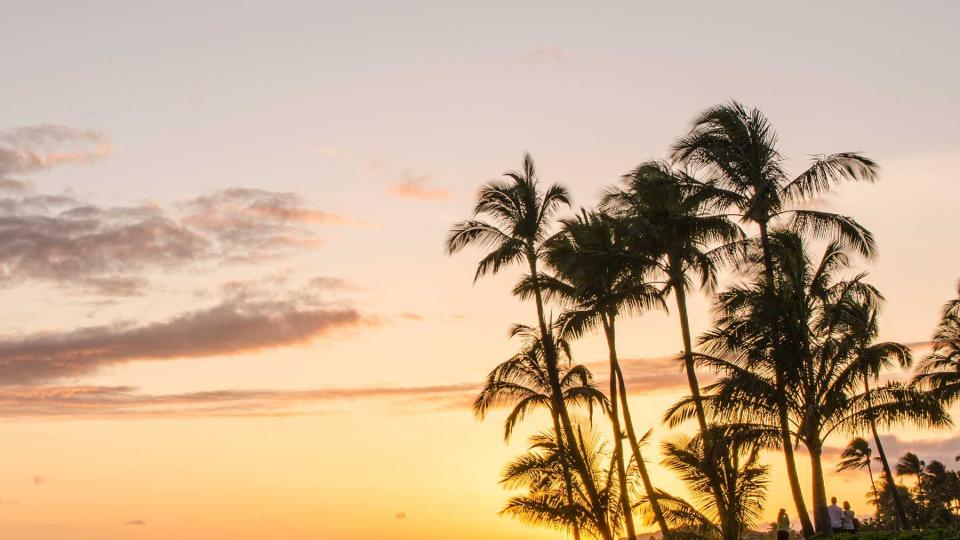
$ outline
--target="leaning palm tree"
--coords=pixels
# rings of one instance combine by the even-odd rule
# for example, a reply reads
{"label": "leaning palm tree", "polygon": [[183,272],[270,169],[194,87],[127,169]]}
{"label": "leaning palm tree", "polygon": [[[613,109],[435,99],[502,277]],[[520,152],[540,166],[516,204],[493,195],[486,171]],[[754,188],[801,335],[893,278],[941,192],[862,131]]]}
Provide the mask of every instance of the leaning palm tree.
{"label": "leaning palm tree", "polygon": [[[535,409],[544,409],[549,412],[555,432],[560,432],[559,412],[553,407],[552,390],[548,376],[542,340],[537,330],[525,325],[515,325],[511,331],[511,337],[521,337],[523,346],[519,352],[497,366],[488,374],[484,386],[474,402],[473,407],[475,414],[483,420],[492,408],[506,406],[512,408],[505,421],[504,438],[508,440],[518,423]],[[607,399],[593,384],[592,375],[586,366],[573,364],[568,343],[558,334],[554,338],[561,361],[558,366],[564,402],[573,406],[585,406],[592,411],[593,406],[607,407]],[[560,464],[568,504],[573,502],[573,484],[568,461]],[[575,540],[580,539],[579,522],[573,521],[571,525]]]}
{"label": "leaning palm tree", "polygon": [[841,461],[837,462],[836,470],[839,472],[850,470],[859,470],[866,469],[868,472],[874,497],[879,500],[872,470],[872,450],[867,441],[860,437],[854,437],[841,454]]}
{"label": "leaning palm tree", "polygon": [[[906,368],[912,364],[912,354],[907,346],[894,342],[875,342],[879,329],[878,321],[879,307],[861,309],[863,324],[859,325],[860,343],[856,352],[859,357],[858,362],[862,367],[862,374],[865,396],[870,396],[871,381],[877,382],[883,370],[896,366]],[[898,490],[894,489],[895,482],[891,468],[878,431],[876,422],[870,418],[869,428],[878,452],[878,457],[886,480],[885,484],[890,490],[889,494],[893,504],[896,529],[903,529],[910,527],[904,503]]]}
{"label": "leaning palm tree", "polygon": [[[553,271],[553,275],[543,275],[538,280],[547,298],[558,299],[568,308],[560,318],[564,337],[579,337],[598,327],[602,328],[607,343],[610,373],[610,417],[614,439],[614,452],[624,459],[616,465],[621,483],[620,492],[627,535],[632,540],[636,535],[626,483],[626,457],[621,447],[623,435],[619,417],[621,405],[628,439],[647,493],[654,493],[652,481],[642,455],[630,413],[624,378],[617,355],[616,338],[616,323],[620,315],[649,309],[662,303],[660,291],[643,279],[649,264],[632,256],[626,250],[623,228],[608,216],[584,211],[578,216],[564,221],[562,230],[545,244],[545,258]],[[514,290],[522,297],[530,296],[532,279],[528,275]],[[665,536],[670,532],[654,499],[652,503],[660,530]]]}
{"label": "leaning palm tree", "polygon": [[[692,502],[666,493],[658,494],[663,500],[664,510],[677,538],[712,540],[735,540],[743,537],[759,519],[765,499],[768,468],[760,463],[760,447],[753,432],[740,432],[735,428],[712,428],[709,438],[723,444],[704,444],[707,439],[700,434],[690,437],[682,436],[664,443],[664,465],[679,475],[693,496]],[[715,483],[722,486],[723,505],[717,505],[712,487]],[[721,510],[727,512],[728,516],[720,517]]]}
{"label": "leaning palm tree", "polygon": [[946,403],[951,404],[960,399],[960,283],[958,283],[958,297],[946,303],[943,308],[941,320],[933,339],[933,351],[919,364],[914,383],[927,390]]}
{"label": "leaning palm tree", "polygon": [[[779,151],[777,137],[768,119],[756,108],[748,109],[736,101],[708,108],[696,118],[689,133],[674,144],[673,159],[694,168],[707,171],[710,176],[716,178],[742,219],[758,228],[764,269],[769,286],[774,284],[769,232],[772,226],[787,218],[792,229],[822,237],[832,236],[851,245],[864,255],[874,255],[875,243],[872,234],[849,217],[810,209],[797,209],[797,205],[828,190],[843,180],[875,181],[878,166],[871,160],[857,153],[845,152],[818,157],[801,175],[791,178],[784,168],[784,157]],[[810,536],[813,530],[802,495],[793,454],[785,408],[781,405],[779,423],[789,482],[804,534]],[[781,391],[786,381],[780,381]]]}
{"label": "leaning palm tree", "polygon": [[577,445],[581,454],[586,457],[592,473],[598,480],[600,506],[593,506],[592,498],[587,496],[584,486],[575,480],[572,499],[567,494],[563,466],[569,459],[567,444],[559,444],[555,431],[545,432],[531,437],[531,445],[527,453],[513,460],[506,466],[500,484],[509,489],[526,489],[526,494],[511,497],[501,513],[514,517],[532,525],[545,526],[563,530],[583,531],[593,537],[603,537],[610,532],[618,534],[622,520],[619,489],[619,483],[613,478],[615,474],[613,462],[620,459],[616,454],[609,455],[605,446],[590,429],[589,425],[577,424]]}
{"label": "leaning palm tree", "polygon": [[[492,249],[479,263],[474,277],[475,281],[486,274],[494,274],[517,263],[524,263],[533,279],[533,291],[539,331],[543,339],[543,348],[553,407],[557,410],[561,424],[560,443],[564,445],[564,438],[569,439],[569,452],[574,470],[580,477],[595,506],[599,506],[599,493],[593,486],[593,478],[585,460],[574,442],[576,438],[570,416],[564,403],[559,374],[557,349],[548,330],[542,293],[538,282],[543,243],[549,236],[556,213],[564,206],[569,206],[569,195],[565,187],[556,184],[543,189],[530,154],[525,154],[521,170],[505,173],[506,180],[490,181],[481,187],[474,210],[474,218],[457,223],[452,227],[446,242],[447,254],[456,253],[473,244]],[[604,535],[605,540],[612,538],[608,531]]]}
{"label": "leaning palm tree", "polygon": [[[640,258],[652,258],[666,279],[666,290],[672,292],[677,306],[683,346],[683,362],[701,433],[708,433],[707,419],[702,403],[699,384],[695,370],[691,335],[687,307],[687,293],[695,279],[705,289],[712,290],[716,282],[718,255],[724,254],[724,248],[742,238],[742,230],[725,216],[716,215],[717,208],[730,204],[711,182],[702,182],[683,171],[672,169],[667,163],[651,161],[643,163],[623,177],[622,185],[609,188],[603,196],[601,205],[626,225],[632,251]],[[723,505],[721,485],[712,486],[716,504]],[[727,515],[725,511],[720,511],[721,519]],[[715,481],[718,475],[710,475]]]}

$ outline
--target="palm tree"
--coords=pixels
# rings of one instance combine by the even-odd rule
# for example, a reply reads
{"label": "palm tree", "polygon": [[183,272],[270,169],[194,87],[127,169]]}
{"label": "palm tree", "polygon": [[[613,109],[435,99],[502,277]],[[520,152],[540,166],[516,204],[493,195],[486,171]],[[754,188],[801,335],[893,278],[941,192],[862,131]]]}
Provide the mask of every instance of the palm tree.
{"label": "palm tree", "polygon": [[[950,424],[947,414],[939,404],[911,388],[891,383],[865,393],[860,390],[863,358],[858,354],[864,306],[871,306],[879,294],[859,276],[843,281],[836,277],[848,264],[842,245],[831,243],[817,265],[806,255],[803,242],[797,233],[777,230],[771,233],[770,242],[777,286],[769,287],[762,272],[754,283],[733,287],[719,295],[717,325],[702,338],[708,354],[697,354],[700,362],[724,374],[718,382],[708,387],[713,413],[726,422],[754,424],[765,434],[780,430],[781,407],[785,407],[790,442],[794,436],[809,449],[813,479],[813,501],[818,531],[830,529],[826,506],[826,493],[821,458],[826,439],[835,432],[858,432],[874,421],[881,424],[914,423],[931,428]],[[690,414],[691,404],[682,402],[667,413],[674,424]]]}
{"label": "palm tree", "polygon": [[[446,242],[447,254],[454,254],[471,245],[487,247],[492,250],[479,261],[474,281],[487,274],[494,274],[517,263],[524,262],[533,281],[533,291],[540,334],[543,338],[543,349],[553,406],[558,412],[562,429],[559,441],[562,445],[565,439],[569,440],[568,448],[572,463],[595,507],[599,507],[599,494],[593,485],[591,473],[585,460],[574,442],[576,438],[571,420],[565,405],[559,375],[557,350],[547,326],[542,293],[538,282],[543,243],[549,236],[554,217],[563,206],[569,206],[570,198],[566,188],[555,184],[542,189],[531,155],[525,154],[521,170],[505,173],[506,180],[490,181],[481,187],[474,210],[474,218],[457,223],[452,227]],[[608,531],[602,536],[606,540],[612,539]]]}
{"label": "palm tree", "polygon": [[[891,342],[874,342],[879,332],[878,318],[879,306],[866,307],[859,312],[868,315],[859,326],[860,344],[857,353],[859,357],[858,362],[862,367],[862,373],[865,395],[869,397],[871,380],[877,381],[883,370],[895,366],[906,368],[912,364],[912,355],[908,347],[899,343]],[[869,425],[886,480],[885,484],[890,490],[890,496],[893,504],[896,529],[906,529],[909,523],[905,507],[898,490],[894,489],[895,480],[874,420],[870,418]]]}
{"label": "palm tree", "polygon": [[919,364],[914,380],[914,384],[926,389],[948,404],[954,403],[960,396],[960,283],[958,283],[958,297],[946,303],[943,308],[941,320],[933,339],[933,352]]}
{"label": "palm tree", "polygon": [[[768,468],[760,463],[761,446],[757,444],[752,433],[737,433],[736,429],[714,428],[707,438],[699,434],[692,437],[681,436],[662,445],[666,456],[662,463],[679,475],[693,496],[693,502],[662,492],[658,495],[663,501],[664,510],[677,537],[710,540],[739,539],[749,532],[760,516],[765,498]],[[715,483],[723,486],[723,505],[717,505],[712,487]],[[704,444],[708,438],[721,444]],[[727,512],[728,516],[720,517],[721,510]]]}
{"label": "palm tree", "polygon": [[[870,256],[875,252],[875,243],[871,234],[851,218],[826,212],[794,208],[799,204],[830,189],[833,185],[844,180],[874,181],[877,176],[877,164],[858,153],[846,152],[818,157],[804,173],[791,179],[784,168],[784,159],[778,148],[777,137],[765,115],[757,109],[748,109],[739,103],[731,102],[707,109],[696,118],[689,133],[674,144],[673,159],[698,169],[703,169],[717,179],[743,220],[758,227],[764,267],[769,285],[774,286],[773,266],[769,235],[770,226],[788,217],[791,229],[819,236],[831,235],[850,244],[862,254]],[[779,424],[789,483],[805,536],[810,536],[813,531],[801,491],[790,439],[786,409],[782,404],[779,408]],[[778,381],[778,387],[783,390],[786,381]]]}
{"label": "palm tree", "polygon": [[[543,408],[549,411],[556,433],[560,428],[559,412],[553,407],[552,392],[543,347],[543,342],[536,329],[525,325],[515,325],[511,331],[511,337],[520,337],[523,341],[522,350],[496,367],[488,374],[485,384],[473,405],[474,413],[483,420],[492,408],[502,406],[512,407],[505,421],[504,439],[508,441],[517,424],[535,409]],[[582,405],[591,409],[595,405],[607,408],[607,398],[593,385],[592,375],[586,366],[573,364],[568,343],[560,335],[554,335],[554,341],[561,356],[558,366],[564,402],[571,405]],[[568,461],[562,461],[560,465],[568,503],[573,504],[573,485]],[[571,524],[575,540],[580,538],[579,523],[575,520]]]}
{"label": "palm tree", "polygon": [[872,471],[872,450],[866,440],[860,437],[856,437],[850,441],[848,445],[841,454],[841,459],[836,468],[838,472],[849,470],[858,470],[867,469],[870,479],[872,489],[875,499],[879,499]]}
{"label": "palm tree", "polygon": [[906,476],[911,475],[916,477],[917,481],[917,499],[922,509],[924,504],[923,479],[924,472],[926,465],[925,461],[921,460],[917,455],[911,452],[906,452],[899,460],[896,465],[896,474],[899,476]]}
{"label": "palm tree", "polygon": [[[616,343],[616,323],[619,315],[648,309],[662,303],[659,291],[643,279],[646,268],[643,262],[630,258],[625,248],[623,234],[616,222],[600,214],[583,212],[579,216],[563,221],[563,229],[545,244],[545,258],[555,275],[543,275],[537,280],[547,299],[557,298],[569,308],[561,317],[561,327],[565,336],[578,337],[598,327],[602,328],[608,347],[610,374],[610,416],[614,439],[614,452],[623,458],[622,437],[618,406],[622,406],[627,435],[647,493],[654,493],[651,477],[642,456],[630,413],[623,374],[618,359]],[[620,491],[628,538],[634,539],[636,535],[626,485],[625,465],[622,461],[617,464],[621,484]],[[528,275],[514,290],[521,298],[530,296],[533,281]],[[653,500],[654,513],[658,516],[657,523],[664,535],[670,533],[657,503]]]}
{"label": "palm tree", "polygon": [[559,444],[555,430],[531,437],[531,446],[527,453],[515,459],[506,466],[500,483],[507,489],[527,489],[527,494],[511,497],[501,513],[534,525],[547,526],[564,530],[585,531],[592,536],[601,536],[618,533],[622,517],[620,504],[619,483],[612,478],[614,474],[614,462],[621,458],[615,454],[609,456],[604,444],[588,430],[584,437],[584,425],[577,425],[577,444],[581,454],[586,457],[593,476],[601,480],[599,506],[593,506],[592,498],[587,495],[583,485],[575,480],[572,498],[567,495],[563,464],[570,460],[568,444]]}
{"label": "palm tree", "polygon": [[[703,288],[712,289],[716,282],[718,250],[713,249],[714,244],[726,245],[742,238],[741,230],[726,217],[714,215],[714,210],[725,203],[712,184],[702,182],[682,171],[673,170],[667,163],[651,161],[642,164],[623,177],[623,185],[606,189],[601,205],[628,226],[633,253],[640,258],[653,258],[666,278],[666,289],[673,292],[678,311],[683,347],[683,359],[689,387],[696,409],[696,417],[701,433],[708,433],[707,419],[701,400],[699,384],[695,370],[686,296],[694,277]],[[723,505],[722,487],[718,484],[712,487],[716,504]],[[728,512],[722,511],[718,513],[723,519]]]}

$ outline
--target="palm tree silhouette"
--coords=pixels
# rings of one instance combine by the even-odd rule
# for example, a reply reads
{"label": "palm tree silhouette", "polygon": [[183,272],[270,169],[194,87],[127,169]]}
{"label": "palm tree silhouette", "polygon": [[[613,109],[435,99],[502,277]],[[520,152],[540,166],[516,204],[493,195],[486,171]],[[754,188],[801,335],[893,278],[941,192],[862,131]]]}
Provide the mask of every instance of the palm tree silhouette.
{"label": "palm tree silhouette", "polygon": [[577,446],[581,455],[585,456],[593,477],[599,479],[599,506],[595,506],[581,483],[574,481],[573,498],[568,498],[562,465],[570,460],[568,444],[559,444],[555,431],[545,432],[531,437],[531,445],[527,453],[511,461],[506,467],[500,483],[508,489],[527,488],[527,494],[511,497],[501,512],[531,524],[578,531],[583,530],[594,536],[618,533],[622,519],[619,489],[619,482],[613,479],[615,467],[613,463],[621,459],[615,454],[609,456],[605,446],[589,428],[589,424],[577,424]]}
{"label": "palm tree silhouette", "polygon": [[[645,488],[648,493],[654,493],[652,481],[641,452],[631,417],[622,370],[617,356],[616,337],[616,322],[620,314],[644,310],[663,303],[659,291],[643,280],[648,264],[632,258],[626,249],[622,227],[610,218],[599,214],[583,211],[578,217],[564,220],[562,230],[545,243],[545,258],[555,275],[542,275],[538,281],[546,297],[558,299],[568,307],[559,320],[563,335],[576,338],[600,326],[607,342],[610,372],[610,416],[614,440],[614,452],[624,458],[619,413],[621,405],[628,438]],[[626,485],[625,464],[617,463],[624,518],[628,537],[632,539],[636,536]],[[522,297],[530,296],[533,282],[528,275],[514,291]],[[670,533],[655,499],[652,503],[657,523],[664,535]]]}
{"label": "palm tree silhouette", "polygon": [[841,454],[841,461],[837,462],[836,470],[839,472],[850,470],[856,470],[867,469],[870,479],[871,485],[875,500],[879,500],[872,470],[872,450],[866,440],[860,437],[854,437],[848,444]]}
{"label": "palm tree silhouette", "polygon": [[[663,501],[664,511],[678,538],[702,539],[706,540],[743,538],[760,517],[766,492],[768,468],[760,463],[760,446],[754,439],[754,434],[733,428],[711,427],[710,439],[724,444],[703,444],[708,440],[699,433],[692,437],[680,436],[663,444],[665,457],[663,464],[678,474],[693,497],[693,502],[662,492],[658,495]],[[718,506],[712,489],[715,484],[723,486],[722,495],[725,503]],[[729,514],[725,518],[719,515],[721,509]]]}
{"label": "palm tree silhouette", "polygon": [[[846,152],[823,156],[816,159],[806,171],[791,180],[784,168],[784,159],[777,147],[777,137],[765,115],[757,109],[749,109],[733,101],[704,110],[695,120],[689,133],[673,144],[673,159],[699,169],[703,169],[717,179],[743,220],[758,227],[765,271],[769,285],[774,285],[772,256],[770,250],[769,228],[772,224],[788,218],[791,229],[819,236],[832,235],[847,242],[864,255],[874,255],[875,242],[871,233],[848,217],[825,212],[790,207],[826,191],[841,180],[875,181],[877,173],[877,164],[858,153]],[[779,424],[789,483],[805,537],[814,534],[800,488],[789,432],[786,408],[781,405]],[[830,527],[821,523],[821,527],[828,536],[832,533]],[[827,516],[819,516],[822,523]]]}
{"label": "palm tree silhouette", "polygon": [[958,297],[947,302],[943,307],[941,319],[933,339],[933,352],[922,360],[918,367],[913,383],[928,390],[934,395],[949,405],[960,399],[960,283],[958,283]]}
{"label": "palm tree silhouette", "polygon": [[[508,441],[517,424],[535,409],[543,408],[549,411],[555,431],[559,432],[560,426],[559,412],[553,407],[552,390],[547,370],[542,340],[535,328],[518,324],[511,329],[510,337],[519,337],[524,341],[519,352],[493,369],[488,375],[484,386],[474,402],[473,410],[480,419],[484,419],[492,407],[507,406],[512,409],[505,420],[504,438]],[[591,372],[584,366],[572,364],[569,345],[560,335],[554,335],[554,342],[560,355],[559,369],[562,392],[565,404],[585,406],[591,410],[595,404],[603,408],[608,408],[606,397],[593,385]],[[569,460],[560,463],[567,503],[573,504],[573,484],[570,474]],[[580,539],[579,522],[574,520],[571,525],[575,540]]]}
{"label": "palm tree silhouette", "polygon": [[922,508],[924,504],[923,477],[926,465],[925,461],[921,460],[917,455],[912,452],[907,452],[901,457],[896,465],[896,475],[903,476],[911,475],[917,477],[917,496],[918,502]]}
{"label": "palm tree silhouette", "polygon": [[[558,442],[564,445],[564,438],[569,440],[568,449],[572,464],[586,489],[594,507],[600,507],[599,495],[586,462],[575,443],[576,437],[564,400],[559,375],[557,350],[547,326],[543,297],[539,283],[539,265],[544,241],[549,237],[555,215],[561,208],[571,203],[566,187],[555,184],[542,189],[531,155],[526,154],[520,170],[505,173],[506,180],[490,181],[481,187],[474,210],[474,218],[456,223],[447,237],[446,248],[448,254],[454,254],[471,245],[478,245],[492,249],[478,264],[474,281],[487,274],[494,274],[507,267],[524,262],[533,281],[532,286],[539,330],[542,337],[544,356],[553,405],[559,416],[562,430]],[[610,531],[602,531],[604,540],[613,540]]]}
{"label": "palm tree silhouette", "polygon": [[[895,365],[905,369],[912,364],[912,355],[908,347],[899,343],[891,342],[873,343],[879,332],[878,318],[879,306],[866,307],[861,312],[867,315],[860,327],[860,343],[857,353],[859,357],[858,362],[862,367],[862,374],[864,385],[864,395],[870,400],[870,382],[878,380],[882,371]],[[898,529],[903,529],[909,526],[907,514],[899,492],[895,487],[895,482],[877,427],[875,419],[869,418],[869,425],[886,480],[885,485],[889,487],[894,509],[895,524]]]}
{"label": "palm tree silhouette", "polygon": [[[681,171],[675,171],[666,163],[650,161],[642,164],[622,178],[623,185],[609,188],[604,192],[601,205],[626,225],[632,242],[631,247],[638,257],[652,258],[666,278],[667,291],[672,291],[677,305],[683,346],[683,361],[701,433],[708,433],[707,419],[702,403],[698,379],[695,370],[686,296],[694,276],[702,287],[711,291],[716,282],[717,255],[724,253],[721,249],[742,238],[741,230],[725,216],[714,215],[716,209],[727,204],[721,191]],[[725,504],[719,483],[712,487],[718,507]],[[728,513],[721,508],[719,515],[723,520]],[[716,480],[718,475],[710,475]]]}
{"label": "palm tree silhouette", "polygon": [[[847,280],[837,279],[848,263],[842,244],[832,243],[816,265],[807,255],[801,237],[792,231],[772,231],[770,242],[777,286],[769,287],[762,272],[752,284],[732,287],[719,295],[717,327],[702,338],[708,354],[698,354],[699,361],[723,373],[721,380],[707,388],[716,414],[727,422],[756,424],[758,435],[768,437],[779,430],[780,407],[786,406],[790,440],[795,436],[809,450],[813,480],[813,501],[819,531],[829,528],[822,458],[823,448],[829,435],[838,432],[858,432],[868,427],[872,421],[887,425],[908,422],[931,428],[949,425],[949,417],[940,404],[914,389],[893,383],[861,392],[864,357],[858,354],[862,336],[858,329],[879,293],[863,281],[863,274]],[[691,407],[688,399],[667,412],[673,424],[683,419]]]}

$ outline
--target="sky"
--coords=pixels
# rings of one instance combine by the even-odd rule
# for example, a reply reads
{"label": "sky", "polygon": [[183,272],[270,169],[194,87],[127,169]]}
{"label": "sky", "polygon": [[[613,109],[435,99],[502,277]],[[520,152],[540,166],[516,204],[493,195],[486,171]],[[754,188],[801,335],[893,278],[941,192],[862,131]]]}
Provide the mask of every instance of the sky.
{"label": "sky", "polygon": [[[2,2],[0,35],[0,325],[0,536],[38,539],[268,539],[560,538],[496,514],[509,495],[496,484],[504,462],[526,450],[525,437],[546,426],[533,417],[507,445],[502,439],[502,410],[480,423],[468,407],[485,372],[515,351],[505,332],[514,322],[532,322],[533,308],[509,296],[516,271],[472,284],[477,250],[446,258],[442,242],[451,224],[468,216],[477,186],[519,165],[524,152],[531,152],[545,181],[567,184],[577,207],[593,205],[600,191],[643,160],[663,157],[700,109],[732,99],[760,108],[772,119],[792,171],[817,154],[858,150],[881,163],[880,183],[843,187],[815,204],[854,217],[877,235],[880,257],[859,262],[886,297],[881,338],[917,344],[921,355],[944,302],[956,293],[960,247],[953,224],[960,195],[960,113],[953,2],[876,3],[536,2]],[[684,379],[672,359],[681,347],[676,316],[658,312],[624,321],[618,335],[639,430],[654,429],[653,480],[671,492],[683,489],[658,462],[657,442],[672,435],[659,414],[683,394]],[[907,450],[949,461],[959,448],[956,431],[922,432],[905,428],[884,435],[893,456]],[[865,509],[866,474],[829,474],[827,490]],[[789,504],[779,456],[770,454],[771,482],[766,518]],[[574,345],[575,359],[603,373],[604,343],[590,336]],[[695,294],[690,313],[697,334],[710,326],[708,298]],[[810,478],[804,454],[799,454],[802,478]]]}

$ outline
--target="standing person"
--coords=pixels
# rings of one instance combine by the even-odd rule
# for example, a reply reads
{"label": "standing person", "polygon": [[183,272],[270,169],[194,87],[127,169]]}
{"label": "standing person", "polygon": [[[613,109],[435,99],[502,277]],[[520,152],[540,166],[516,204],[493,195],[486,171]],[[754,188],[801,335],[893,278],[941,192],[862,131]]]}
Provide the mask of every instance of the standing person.
{"label": "standing person", "polygon": [[842,532],[844,511],[837,505],[837,497],[831,497],[831,505],[827,508],[831,527],[834,533],[838,533]]}
{"label": "standing person", "polygon": [[790,522],[785,509],[781,508],[778,513],[776,523],[776,528],[777,540],[788,540],[790,529]]}
{"label": "standing person", "polygon": [[842,528],[844,533],[853,533],[857,531],[855,514],[851,507],[849,501],[844,501],[843,506]]}

